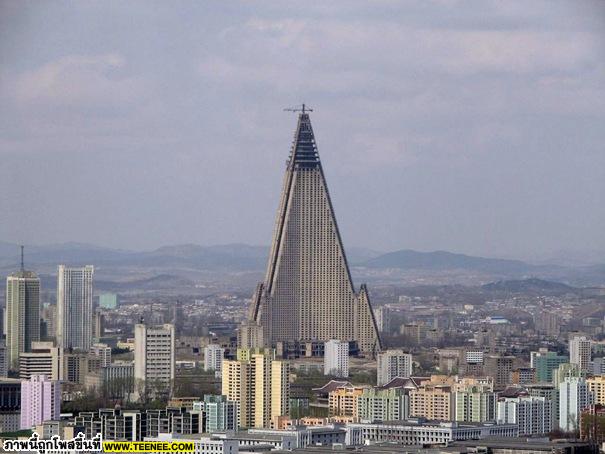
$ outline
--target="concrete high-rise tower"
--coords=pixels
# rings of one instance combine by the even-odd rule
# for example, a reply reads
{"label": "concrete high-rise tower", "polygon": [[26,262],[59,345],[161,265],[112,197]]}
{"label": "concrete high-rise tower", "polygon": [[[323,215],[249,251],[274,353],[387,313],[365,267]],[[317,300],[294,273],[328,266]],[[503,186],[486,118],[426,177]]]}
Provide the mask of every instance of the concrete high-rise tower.
{"label": "concrete high-rise tower", "polygon": [[175,329],[173,324],[167,324],[156,326],[148,326],[143,323],[135,324],[134,378],[135,382],[135,400],[144,400],[161,396],[171,396],[175,377]]}
{"label": "concrete high-rise tower", "polygon": [[588,371],[590,366],[592,344],[591,340],[584,336],[575,336],[569,340],[570,363],[578,365],[582,371]]}
{"label": "concrete high-rise tower", "polygon": [[238,423],[241,427],[268,428],[275,417],[289,414],[290,382],[290,367],[288,362],[274,359],[274,351],[255,352],[249,349],[243,351],[238,351],[238,360],[223,360],[222,365],[222,395],[226,396],[228,400],[238,402],[240,411]]}
{"label": "concrete high-rise tower", "polygon": [[57,292],[56,335],[58,345],[63,348],[71,348],[88,351],[92,345],[93,309],[93,276],[94,268],[90,265],[79,268],[69,268],[63,265],[59,265],[58,270]]}
{"label": "concrete high-rise tower", "polygon": [[40,280],[34,272],[24,270],[22,266],[22,270],[7,277],[6,290],[6,354],[9,369],[17,370],[19,366],[19,354],[23,352],[31,352],[31,343],[40,340]]}
{"label": "concrete high-rise tower", "polygon": [[336,340],[330,340],[324,344],[324,375],[333,375],[333,376],[345,378],[349,376],[349,343]]}
{"label": "concrete high-rise tower", "polygon": [[380,353],[377,358],[377,382],[378,386],[384,386],[396,377],[409,377],[412,375],[413,365],[413,359],[411,354],[407,353],[400,349],[387,350]]}
{"label": "concrete high-rise tower", "polygon": [[269,346],[281,341],[327,341],[331,339],[346,341],[356,341],[362,353],[371,353],[380,349],[380,341],[366,286],[362,285],[358,293],[354,288],[317,149],[308,111],[304,105],[299,118],[286,171],[265,280],[258,285],[251,305],[249,319],[261,325],[265,344]]}
{"label": "concrete high-rise tower", "polygon": [[204,371],[214,371],[216,376],[220,377],[222,370],[222,363],[224,358],[225,350],[224,348],[217,344],[210,344],[205,347],[204,352]]}
{"label": "concrete high-rise tower", "polygon": [[60,381],[50,380],[43,375],[36,375],[25,381],[21,381],[21,405],[20,428],[23,430],[28,430],[35,426],[47,421],[57,421],[60,417],[61,387]]}

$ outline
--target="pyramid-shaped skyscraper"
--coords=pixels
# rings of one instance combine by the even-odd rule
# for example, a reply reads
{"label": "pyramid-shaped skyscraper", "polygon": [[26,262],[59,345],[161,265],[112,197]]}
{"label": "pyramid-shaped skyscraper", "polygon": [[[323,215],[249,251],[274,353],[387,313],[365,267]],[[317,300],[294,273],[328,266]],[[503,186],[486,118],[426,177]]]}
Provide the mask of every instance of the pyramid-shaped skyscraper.
{"label": "pyramid-shaped skyscraper", "polygon": [[368,355],[380,349],[380,340],[366,286],[362,285],[358,292],[354,288],[317,149],[308,110],[303,109],[300,114],[286,171],[265,280],[257,286],[250,310],[250,321],[262,328],[263,344],[275,346],[277,342],[326,341],[330,339],[357,341],[359,349]]}

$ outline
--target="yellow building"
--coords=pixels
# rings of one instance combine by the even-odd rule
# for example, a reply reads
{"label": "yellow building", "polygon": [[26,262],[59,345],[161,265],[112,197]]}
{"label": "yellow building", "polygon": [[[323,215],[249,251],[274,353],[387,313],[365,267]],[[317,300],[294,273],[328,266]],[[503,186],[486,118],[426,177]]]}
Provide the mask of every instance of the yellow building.
{"label": "yellow building", "polygon": [[223,361],[222,370],[222,394],[226,396],[228,400],[238,401],[240,405],[239,427],[270,428],[272,418],[283,415],[287,415],[289,411],[290,375],[290,368],[287,362],[275,360],[273,352],[267,351],[263,353],[243,353],[243,357],[249,357],[249,360]]}
{"label": "yellow building", "polygon": [[272,361],[271,366],[271,413],[269,416],[269,420],[274,416],[289,414],[290,384],[290,365],[288,362],[280,361]]}
{"label": "yellow building", "polygon": [[415,417],[423,417],[432,420],[440,420],[449,421],[453,420],[453,395],[452,390],[456,385],[456,377],[432,376],[430,381],[425,382],[417,389],[410,390],[410,416]]}
{"label": "yellow building", "polygon": [[317,427],[318,426],[325,426],[329,424],[329,422],[328,418],[314,417],[308,416],[300,419],[299,422],[300,425]]}
{"label": "yellow building", "polygon": [[372,388],[368,386],[343,386],[345,387],[337,388],[329,393],[329,412],[330,416],[346,416],[355,417],[357,414],[357,398],[362,395],[364,390]]}
{"label": "yellow building", "polygon": [[593,393],[594,397],[594,403],[596,404],[605,405],[605,376],[596,376],[588,379],[587,380],[588,389]]}
{"label": "yellow building", "polygon": [[256,347],[254,348],[238,348],[236,352],[236,359],[239,361],[250,361],[253,354],[262,354],[275,357],[275,353],[274,350],[267,348],[260,348]]}
{"label": "yellow building", "polygon": [[464,377],[460,379],[456,379],[453,391],[459,391],[463,392],[467,390],[478,386],[486,390],[493,391],[493,377]]}
{"label": "yellow building", "polygon": [[240,427],[250,427],[252,420],[252,414],[251,416],[252,407],[249,403],[251,400],[250,390],[251,370],[249,362],[224,360],[222,364],[222,372],[221,376],[222,386],[222,395],[226,396],[229,401],[236,401],[240,403],[239,419],[238,423]]}

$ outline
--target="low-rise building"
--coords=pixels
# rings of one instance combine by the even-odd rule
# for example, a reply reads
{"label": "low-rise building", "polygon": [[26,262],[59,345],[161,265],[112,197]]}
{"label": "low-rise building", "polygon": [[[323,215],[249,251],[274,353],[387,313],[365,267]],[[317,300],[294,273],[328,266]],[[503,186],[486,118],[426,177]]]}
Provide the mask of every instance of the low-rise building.
{"label": "low-rise building", "polygon": [[142,427],[141,437],[152,436],[157,436],[163,433],[172,433],[184,435],[196,434],[204,432],[203,412],[199,411],[188,410],[184,407],[180,408],[174,408],[168,407],[164,409],[148,409],[141,415]]}
{"label": "low-rise building", "polygon": [[103,396],[112,399],[125,399],[131,396],[134,392],[134,364],[131,362],[121,361],[117,361],[105,367],[103,367],[93,372],[88,373],[85,378],[85,384],[88,389],[94,389]]}
{"label": "low-rise building", "polygon": [[32,342],[31,351],[27,352],[21,352],[18,359],[19,365],[19,377],[23,380],[28,380],[35,375],[43,375],[47,377],[51,380],[60,380],[64,379],[63,374],[63,354],[61,348],[55,346],[53,342],[37,342]]}
{"label": "low-rise building", "polygon": [[332,416],[336,415],[341,416],[350,416],[355,417],[358,413],[358,398],[362,395],[365,390],[372,389],[368,386],[344,386],[334,390],[329,393],[329,414]]}
{"label": "low-rise building", "polygon": [[101,434],[103,440],[113,440],[136,441],[142,440],[141,433],[141,412],[137,410],[123,410],[119,408],[113,409],[103,409],[93,412],[80,412],[75,418],[75,425],[84,428],[84,432],[87,438],[94,438],[97,434]]}
{"label": "low-rise building", "polygon": [[100,433],[104,440],[116,440],[139,441],[146,437],[154,437],[164,433],[170,433],[184,435],[198,434],[205,432],[203,411],[190,410],[182,408],[148,409],[144,411],[134,410],[123,410],[118,407],[114,409],[103,409],[93,412],[80,412],[73,421],[76,426],[82,427],[87,438],[91,438]]}
{"label": "low-rise building", "polygon": [[168,442],[177,443],[192,443],[194,448],[193,452],[203,454],[239,454],[239,444],[237,440],[222,438],[214,436],[201,436],[195,437],[183,435],[164,433],[154,437],[145,437],[144,441]]}
{"label": "low-rise building", "polygon": [[514,424],[462,424],[454,422],[429,422],[425,420],[410,421],[403,422],[389,422],[369,424],[360,423],[348,424],[345,428],[347,432],[346,445],[362,445],[370,443],[391,442],[399,444],[410,445],[445,444],[458,440],[480,439],[490,437],[518,437],[518,427]]}
{"label": "low-rise building", "polygon": [[514,369],[511,373],[510,383],[514,384],[530,384],[536,382],[536,370],[533,368],[523,367]]}
{"label": "low-rise building", "polygon": [[57,420],[55,421],[47,421],[34,427],[33,432],[37,433],[40,438],[47,440],[56,435],[65,441],[73,438],[82,431],[81,428],[75,426],[71,421]]}
{"label": "low-rise building", "polygon": [[410,416],[425,418],[430,420],[451,421],[453,418],[453,408],[454,410],[452,388],[456,383],[455,377],[437,376],[432,376],[430,380],[421,384],[419,388],[410,390]]}

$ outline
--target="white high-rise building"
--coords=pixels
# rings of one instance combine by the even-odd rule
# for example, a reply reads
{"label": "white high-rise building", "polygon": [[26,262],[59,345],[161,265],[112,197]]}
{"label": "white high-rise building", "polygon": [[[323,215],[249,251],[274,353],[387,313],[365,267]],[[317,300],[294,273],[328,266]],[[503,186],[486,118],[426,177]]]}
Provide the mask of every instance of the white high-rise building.
{"label": "white high-rise building", "polygon": [[394,377],[410,377],[412,374],[413,359],[411,354],[407,353],[399,349],[392,350],[388,350],[380,353],[377,359],[377,383],[379,387],[390,382]]}
{"label": "white high-rise building", "polygon": [[92,342],[93,290],[93,277],[94,269],[92,265],[76,268],[70,268],[60,264],[58,268],[57,291],[57,317],[56,335],[58,346],[65,349],[70,348],[86,351],[90,350]]}
{"label": "white high-rise building", "polygon": [[332,375],[338,377],[349,377],[349,342],[332,339],[325,343],[324,356],[324,375]]}
{"label": "white high-rise building", "polygon": [[7,277],[6,288],[6,316],[4,322],[6,327],[5,331],[6,339],[7,360],[9,369],[16,370],[19,366],[19,354],[31,351],[31,343],[40,340],[40,280],[36,274],[22,269],[20,272],[14,273]]}
{"label": "white high-rise building", "polygon": [[221,376],[223,359],[225,350],[224,348],[217,344],[210,344],[204,348],[204,371],[215,371],[215,376],[219,377]]}
{"label": "white high-rise building", "polygon": [[175,376],[175,338],[174,325],[168,324],[157,326],[147,326],[141,323],[135,325],[135,348],[134,352],[135,364],[134,370],[135,388],[135,400],[145,399],[163,394],[171,395]]}
{"label": "white high-rise building", "polygon": [[391,314],[389,308],[386,306],[380,306],[374,310],[375,319],[377,328],[379,332],[383,332],[388,333],[390,330],[390,320]]}
{"label": "white high-rise building", "polygon": [[575,336],[569,340],[570,363],[579,365],[581,371],[589,371],[590,368],[592,341],[584,336]]}
{"label": "white high-rise building", "polygon": [[497,404],[497,422],[500,424],[517,424],[519,428],[519,436],[539,435],[546,434],[552,431],[554,414],[553,407],[553,402],[544,397],[524,396],[513,398],[501,398]]}
{"label": "white high-rise building", "polygon": [[564,431],[569,432],[579,430],[580,415],[582,410],[593,404],[594,400],[593,395],[589,389],[588,385],[585,379],[581,377],[565,377],[559,385],[559,428]]}

